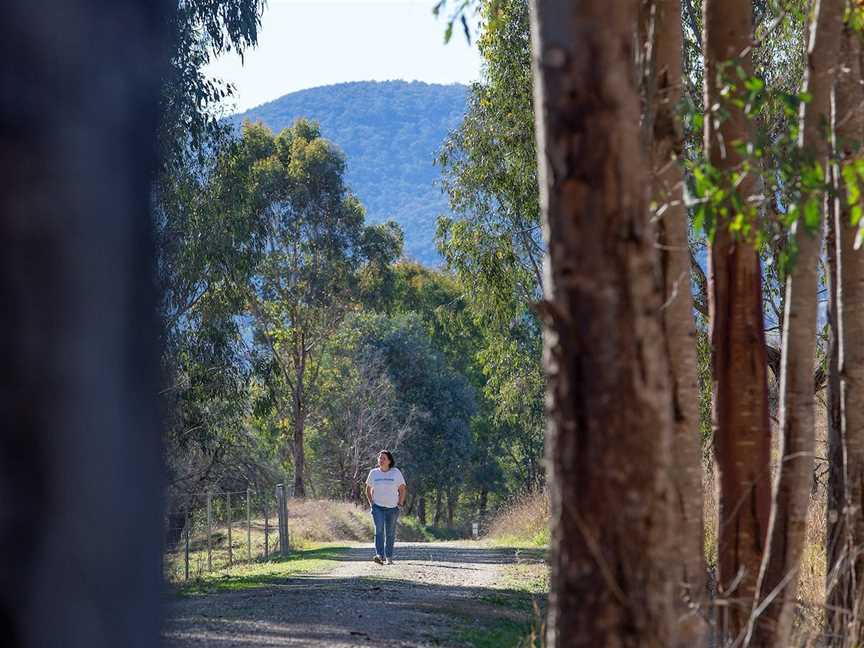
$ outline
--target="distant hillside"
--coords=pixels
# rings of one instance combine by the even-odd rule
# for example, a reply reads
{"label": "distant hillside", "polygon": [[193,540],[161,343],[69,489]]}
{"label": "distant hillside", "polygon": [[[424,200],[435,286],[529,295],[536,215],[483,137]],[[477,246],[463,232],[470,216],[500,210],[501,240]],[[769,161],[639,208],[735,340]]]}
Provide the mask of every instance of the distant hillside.
{"label": "distant hillside", "polygon": [[418,82],[393,81],[344,83],[295,92],[231,118],[239,124],[246,119],[263,122],[274,131],[287,127],[298,117],[307,117],[319,121],[323,135],[338,145],[346,153],[348,165],[347,183],[366,207],[369,222],[379,222],[392,218],[402,225],[405,232],[407,255],[426,264],[436,264],[441,260],[434,247],[435,224],[438,216],[449,211],[446,198],[436,184],[440,174],[432,162],[448,132],[458,126],[465,112],[467,87],[459,85],[434,85]]}

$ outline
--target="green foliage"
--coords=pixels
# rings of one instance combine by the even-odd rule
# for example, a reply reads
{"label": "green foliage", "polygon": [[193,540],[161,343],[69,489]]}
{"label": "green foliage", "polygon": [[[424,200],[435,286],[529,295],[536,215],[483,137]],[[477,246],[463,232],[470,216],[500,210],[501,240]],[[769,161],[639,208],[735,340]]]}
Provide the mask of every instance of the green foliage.
{"label": "green foliage", "polygon": [[226,51],[242,52],[256,44],[263,0],[232,0],[217,3],[201,0],[180,3],[173,17],[171,66],[162,91],[162,119],[159,131],[160,174],[154,186],[154,222],[158,254],[158,279],[162,295],[163,343],[164,409],[166,421],[164,443],[171,507],[208,482],[256,481],[266,479],[272,468],[243,424],[249,405],[246,388],[250,368],[244,358],[240,325],[235,316],[240,298],[228,270],[240,262],[231,245],[232,230],[224,228],[214,182],[213,154],[229,146],[225,133],[216,120],[217,105],[230,93],[231,87],[205,76],[204,67],[215,56]]}
{"label": "green foliage", "polygon": [[456,529],[441,528],[422,524],[416,518],[408,516],[400,516],[399,522],[400,528],[400,537],[410,537],[415,538],[419,541],[432,542],[438,541],[457,540],[464,536]]}
{"label": "green foliage", "polygon": [[[243,423],[250,407],[247,389],[250,371],[243,345],[241,325],[236,316],[242,307],[242,297],[232,277],[232,268],[242,266],[242,256],[232,246],[233,229],[225,227],[218,200],[214,163],[199,165],[187,157],[177,161],[171,173],[163,174],[154,191],[161,308],[164,326],[162,367],[166,385],[162,393],[165,413],[164,449],[172,502],[188,493],[203,490],[204,484],[216,481],[224,484],[267,481],[274,470]],[[223,139],[212,140],[218,151],[229,144]]]}
{"label": "green foliage", "polygon": [[[763,79],[749,75],[739,66],[727,62],[718,66],[721,101],[712,108],[711,117],[716,129],[736,111],[750,121],[753,135],[749,140],[725,143],[738,155],[738,165],[723,174],[700,155],[687,164],[692,178],[689,202],[694,214],[693,225],[712,241],[719,227],[726,229],[739,239],[749,241],[764,251],[774,237],[783,239],[784,245],[772,248],[780,254],[776,261],[784,273],[794,256],[794,249],[785,243],[787,229],[797,221],[812,231],[816,229],[824,193],[829,190],[822,167],[814,161],[811,151],[803,150],[799,145],[799,114],[802,104],[811,100],[807,93],[793,93],[767,85]],[[767,120],[773,120],[774,126],[769,132],[759,126]],[[742,194],[741,186],[751,187],[751,194]]]}
{"label": "green foliage", "polygon": [[413,489],[418,492],[460,487],[472,446],[470,421],[476,407],[473,390],[465,378],[448,365],[443,355],[436,350],[428,336],[423,322],[415,313],[391,317],[370,315],[357,323],[361,328],[361,343],[381,354],[389,376],[405,406],[414,412],[413,430],[406,437],[400,448],[400,463],[406,473],[411,475]]}
{"label": "green foliage", "polygon": [[540,479],[543,434],[541,344],[539,322],[530,305],[542,295],[541,259],[545,249],[540,233],[530,69],[530,43],[526,0],[495,0],[480,3],[481,26],[478,46],[485,61],[483,81],[471,87],[468,112],[460,128],[450,135],[438,158],[444,172],[444,183],[455,217],[439,219],[438,232],[439,248],[463,287],[467,310],[482,338],[475,355],[485,378],[483,386],[490,421],[478,426],[491,436],[488,447],[499,447],[508,455],[523,485]]}
{"label": "green foliage", "polygon": [[400,223],[405,233],[405,251],[410,257],[429,265],[438,263],[440,259],[433,245],[436,217],[448,211],[447,202],[436,185],[441,175],[434,165],[435,155],[449,131],[457,126],[465,111],[466,87],[459,85],[431,85],[419,82],[392,81],[346,83],[310,89],[289,94],[232,118],[231,123],[239,127],[244,120],[261,121],[275,131],[288,127],[299,117],[307,117],[317,121],[324,136],[341,148],[347,159],[346,182],[368,210],[367,219],[373,224],[393,219]]}
{"label": "green foliage", "polygon": [[187,155],[194,154],[200,161],[204,158],[211,139],[220,135],[221,129],[217,120],[218,105],[234,91],[229,85],[205,75],[204,69],[216,56],[233,50],[242,56],[247,49],[256,45],[265,0],[228,0],[217,2],[209,0],[188,0],[178,3],[172,26],[173,44],[170,70],[163,86],[162,102],[163,116],[159,134],[163,165],[168,172]]}
{"label": "green foliage", "polygon": [[400,253],[401,233],[394,227],[365,228],[363,207],[344,185],[345,158],[332,144],[321,138],[317,123],[301,120],[276,135],[260,124],[245,123],[242,137],[218,161],[220,192],[218,201],[237,228],[231,249],[241,252],[243,260],[232,268],[234,281],[243,295],[244,312],[254,329],[252,348],[258,387],[256,410],[259,427],[270,431],[272,440],[289,427],[294,433],[292,443],[303,443],[304,422],[319,404],[322,363],[342,319],[358,305],[360,275],[368,265],[384,267]]}

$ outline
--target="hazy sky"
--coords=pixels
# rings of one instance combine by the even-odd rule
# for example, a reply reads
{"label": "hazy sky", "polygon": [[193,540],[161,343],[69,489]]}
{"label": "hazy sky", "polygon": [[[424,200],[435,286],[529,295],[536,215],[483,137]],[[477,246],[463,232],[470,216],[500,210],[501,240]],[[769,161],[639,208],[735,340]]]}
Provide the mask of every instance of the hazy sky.
{"label": "hazy sky", "polygon": [[461,30],[456,30],[449,44],[444,45],[443,38],[446,22],[431,15],[435,0],[269,0],[262,21],[258,47],[246,53],[244,64],[235,54],[223,57],[208,67],[208,73],[235,84],[235,96],[227,107],[241,111],[296,90],[347,81],[404,79],[440,83],[469,83],[479,77],[480,59],[475,47],[468,45]]}

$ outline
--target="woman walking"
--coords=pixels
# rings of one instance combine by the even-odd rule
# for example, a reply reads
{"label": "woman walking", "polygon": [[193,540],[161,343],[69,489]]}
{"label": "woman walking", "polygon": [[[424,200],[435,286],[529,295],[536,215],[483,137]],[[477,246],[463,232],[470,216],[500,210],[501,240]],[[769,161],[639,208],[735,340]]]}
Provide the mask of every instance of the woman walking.
{"label": "woman walking", "polygon": [[371,512],[375,528],[375,545],[376,553],[373,559],[378,564],[393,564],[393,554],[397,521],[400,507],[404,504],[406,492],[406,483],[401,472],[395,465],[395,461],[391,452],[387,450],[381,450],[378,455],[378,467],[371,470],[366,480],[366,495],[371,507]]}

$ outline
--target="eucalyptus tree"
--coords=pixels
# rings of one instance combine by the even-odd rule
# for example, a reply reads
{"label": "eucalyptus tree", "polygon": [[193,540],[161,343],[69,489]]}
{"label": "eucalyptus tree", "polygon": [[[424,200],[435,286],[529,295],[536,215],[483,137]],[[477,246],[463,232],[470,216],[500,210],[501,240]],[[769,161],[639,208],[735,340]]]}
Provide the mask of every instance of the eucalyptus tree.
{"label": "eucalyptus tree", "polygon": [[788,647],[796,606],[796,595],[801,560],[807,537],[807,524],[815,448],[815,404],[813,370],[816,360],[819,271],[818,263],[821,250],[822,210],[828,203],[825,193],[825,180],[830,174],[831,146],[830,138],[831,104],[842,33],[844,7],[842,0],[818,0],[813,3],[807,69],[802,91],[811,94],[811,102],[802,104],[798,146],[801,156],[802,179],[798,187],[800,204],[793,209],[797,216],[789,236],[795,251],[794,263],[786,279],[780,386],[780,454],[774,487],[767,548],[760,573],[759,594],[747,638],[758,646]]}
{"label": "eucalyptus tree", "polygon": [[463,288],[467,308],[484,340],[478,357],[486,377],[484,392],[494,408],[495,423],[518,435],[517,464],[525,466],[523,480],[532,484],[542,476],[543,380],[541,362],[541,327],[531,305],[542,297],[542,259],[545,248],[540,231],[536,162],[531,87],[528,0],[485,0],[479,3],[481,23],[477,45],[485,63],[481,81],[471,86],[468,109],[462,125],[447,139],[438,158],[454,217],[438,220],[439,249]]}
{"label": "eucalyptus tree", "polygon": [[159,145],[164,172],[170,173],[176,164],[187,164],[189,156],[201,160],[207,156],[211,138],[226,130],[227,125],[219,122],[221,103],[233,93],[233,87],[219,79],[208,76],[204,68],[215,58],[233,52],[242,57],[247,50],[256,46],[264,7],[267,0],[184,0],[179,2],[168,26],[172,45],[169,69],[163,79],[161,98],[161,118],[159,130]]}
{"label": "eucalyptus tree", "polygon": [[375,457],[380,449],[387,448],[397,453],[412,430],[417,408],[403,401],[381,352],[365,340],[363,331],[366,315],[361,313],[346,320],[341,327],[325,362],[321,388],[324,398],[309,422],[314,431],[310,438],[311,459],[310,464],[320,494],[361,503],[364,480],[369,469],[375,465]]}
{"label": "eucalyptus tree", "polygon": [[862,160],[861,135],[864,124],[861,107],[864,97],[861,87],[863,77],[861,34],[864,18],[860,6],[847,6],[840,44],[840,65],[835,94],[833,119],[837,164],[837,193],[830,236],[833,255],[829,264],[832,304],[833,368],[837,373],[829,383],[830,399],[835,419],[828,424],[839,423],[839,435],[829,428],[829,440],[841,446],[829,449],[830,456],[843,462],[834,470],[841,477],[832,484],[836,500],[831,502],[834,519],[829,518],[828,550],[831,599],[843,613],[834,612],[833,619],[848,646],[864,641],[864,609],[861,596],[864,566],[860,553],[864,538],[864,427],[864,347],[861,341],[864,336],[864,255],[859,248],[862,239],[860,183],[864,180],[864,164]]}
{"label": "eucalyptus tree", "polygon": [[714,396],[712,412],[720,485],[719,492],[718,587],[727,604],[719,609],[719,632],[723,640],[736,638],[745,628],[752,608],[766,537],[770,507],[770,480],[769,467],[770,433],[766,354],[762,304],[762,276],[755,241],[757,207],[753,200],[758,190],[758,175],[739,143],[751,138],[751,126],[745,107],[741,78],[753,77],[751,46],[753,20],[750,0],[719,1],[704,0],[705,50],[705,159],[718,173],[727,204],[715,211],[714,235],[710,247],[709,285]]}
{"label": "eucalyptus tree", "polygon": [[650,131],[649,143],[652,167],[652,206],[655,215],[664,289],[663,325],[669,354],[670,383],[673,397],[674,432],[672,482],[679,505],[676,510],[680,541],[680,571],[678,581],[683,586],[677,600],[681,611],[680,637],[693,646],[705,645],[709,631],[705,622],[706,570],[704,551],[702,466],[696,333],[690,275],[689,221],[684,194],[683,137],[678,112],[683,92],[683,32],[680,0],[657,0],[645,31],[645,46],[650,55],[646,63],[646,98],[643,122]]}
{"label": "eucalyptus tree", "polygon": [[381,360],[400,400],[403,419],[409,425],[399,447],[400,463],[411,482],[411,490],[415,498],[436,497],[436,513],[440,516],[447,497],[459,492],[470,470],[473,441],[471,433],[471,420],[476,412],[475,390],[463,374],[457,371],[435,346],[421,317],[416,313],[404,313],[389,317],[381,315],[368,318],[363,324],[361,342],[366,351]]}
{"label": "eucalyptus tree", "polygon": [[640,146],[639,107],[633,64],[638,2],[535,0],[532,4],[532,39],[540,202],[548,253],[544,302],[544,361],[549,383],[547,445],[551,507],[551,590],[547,626],[548,646],[625,646],[655,647],[675,645],[676,626],[673,616],[671,503],[668,496],[672,435],[672,402],[660,311],[663,301],[663,288],[648,219],[648,163]]}
{"label": "eucalyptus tree", "polygon": [[359,295],[358,275],[367,261],[381,253],[395,255],[399,245],[363,245],[373,239],[364,225],[364,209],[344,184],[345,158],[332,144],[321,138],[317,124],[302,119],[276,136],[261,124],[245,123],[240,141],[220,162],[224,176],[220,197],[235,223],[240,223],[242,236],[236,241],[236,247],[245,251],[247,262],[233,269],[234,282],[243,286],[245,308],[254,326],[254,345],[275,405],[275,416],[290,428],[285,447],[290,447],[294,466],[294,496],[305,497],[305,426],[308,415],[316,403],[322,358],[344,316],[356,308]]}
{"label": "eucalyptus tree", "polygon": [[[504,383],[509,377],[499,380],[498,371],[490,371],[489,356],[490,336],[483,328],[465,288],[456,274],[448,271],[436,271],[414,263],[402,261],[395,265],[393,272],[396,278],[388,311],[394,314],[417,314],[425,324],[431,341],[450,366],[470,383],[476,395],[477,407],[470,423],[472,447],[463,494],[476,495],[478,514],[485,515],[492,495],[492,504],[507,502],[513,493],[536,487],[543,482],[538,458],[542,455],[542,440],[536,433],[542,418],[540,399],[529,402],[540,390],[534,386],[522,394],[508,393]],[[451,488],[449,502],[453,502],[458,492]],[[497,400],[507,392],[507,403]],[[533,417],[526,421],[526,412]],[[509,351],[500,355],[506,358]]]}
{"label": "eucalyptus tree", "polygon": [[166,25],[171,46],[170,61],[161,84],[161,109],[157,140],[161,163],[152,191],[162,331],[162,394],[164,416],[163,452],[167,470],[169,528],[181,529],[191,498],[211,483],[226,479],[258,479],[256,465],[267,466],[256,453],[242,421],[250,409],[247,388],[249,366],[243,357],[241,328],[235,316],[239,309],[239,296],[232,283],[228,269],[242,262],[231,246],[232,229],[226,226],[216,200],[214,159],[230,142],[230,125],[219,121],[224,100],[232,94],[231,86],[206,74],[206,65],[218,56],[231,52],[241,55],[256,45],[264,0],[228,0],[224,2],[189,0],[180,3]]}

